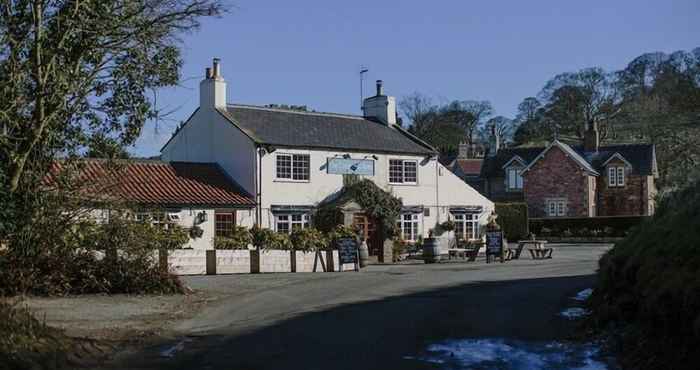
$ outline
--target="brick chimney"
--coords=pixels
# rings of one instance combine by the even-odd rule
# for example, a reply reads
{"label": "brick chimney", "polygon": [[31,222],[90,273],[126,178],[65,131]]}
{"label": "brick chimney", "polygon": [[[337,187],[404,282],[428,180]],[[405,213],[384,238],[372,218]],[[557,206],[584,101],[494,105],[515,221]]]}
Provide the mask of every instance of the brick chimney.
{"label": "brick chimney", "polygon": [[209,107],[226,109],[226,82],[221,74],[219,58],[214,58],[212,67],[205,68],[205,78],[200,83],[200,108],[205,108]]}
{"label": "brick chimney", "polygon": [[498,135],[497,136],[496,128],[495,124],[491,126],[491,135],[489,145],[489,150],[488,155],[491,156],[495,156],[500,148],[500,139]]}
{"label": "brick chimney", "polygon": [[396,98],[392,96],[388,96],[384,95],[383,86],[383,80],[376,80],[376,95],[365,99],[363,105],[364,116],[367,118],[373,118],[389,126],[397,124]]}
{"label": "brick chimney", "polygon": [[597,121],[591,121],[587,126],[587,128],[584,134],[584,152],[597,152],[599,148],[599,133],[597,127]]}

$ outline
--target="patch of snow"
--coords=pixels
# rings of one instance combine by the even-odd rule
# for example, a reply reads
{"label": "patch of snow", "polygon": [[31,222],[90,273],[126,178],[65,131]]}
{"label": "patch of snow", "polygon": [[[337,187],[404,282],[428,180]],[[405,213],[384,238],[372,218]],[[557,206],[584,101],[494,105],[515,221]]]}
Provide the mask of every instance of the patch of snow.
{"label": "patch of snow", "polygon": [[177,353],[182,351],[185,347],[185,343],[191,342],[192,340],[188,338],[185,338],[173,346],[170,347],[160,352],[160,356],[164,358],[173,358]]}
{"label": "patch of snow", "polygon": [[573,300],[580,301],[585,301],[592,295],[593,289],[589,288],[587,289],[585,289],[577,293],[576,296],[572,297]]}
{"label": "patch of snow", "polygon": [[589,314],[589,312],[583,308],[579,307],[572,307],[566,309],[558,314],[570,320],[573,320],[578,319]]}
{"label": "patch of snow", "polygon": [[429,345],[424,356],[407,356],[403,359],[440,364],[442,369],[493,369],[516,370],[553,370],[564,369],[587,370],[605,370],[609,369],[605,363],[598,359],[600,356],[598,347],[591,343],[583,344],[573,344],[557,342],[528,342],[498,338],[451,340]]}

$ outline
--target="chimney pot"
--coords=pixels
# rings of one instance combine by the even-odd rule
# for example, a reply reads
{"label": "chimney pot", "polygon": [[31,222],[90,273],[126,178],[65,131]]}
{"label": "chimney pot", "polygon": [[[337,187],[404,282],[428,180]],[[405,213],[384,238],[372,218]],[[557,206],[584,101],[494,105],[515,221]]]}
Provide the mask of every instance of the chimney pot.
{"label": "chimney pot", "polygon": [[212,69],[209,67],[208,66],[205,70],[205,78],[210,79],[213,77],[212,73]]}
{"label": "chimney pot", "polygon": [[220,77],[221,76],[220,71],[220,59],[218,58],[214,58],[213,61],[213,77],[216,78]]}
{"label": "chimney pot", "polygon": [[377,96],[381,96],[384,95],[383,92],[383,81],[381,80],[377,80],[376,83],[376,89],[377,93],[376,94]]}

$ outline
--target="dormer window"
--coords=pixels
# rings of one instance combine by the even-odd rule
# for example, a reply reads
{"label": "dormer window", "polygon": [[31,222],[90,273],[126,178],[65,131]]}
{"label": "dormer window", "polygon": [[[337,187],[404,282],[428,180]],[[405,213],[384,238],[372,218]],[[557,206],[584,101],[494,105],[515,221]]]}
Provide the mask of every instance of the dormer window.
{"label": "dormer window", "polygon": [[507,176],[507,186],[508,190],[515,191],[522,191],[523,187],[522,169],[518,167],[511,167],[506,170]]}
{"label": "dormer window", "polygon": [[608,183],[609,187],[625,187],[625,168],[622,166],[609,166],[608,169]]}

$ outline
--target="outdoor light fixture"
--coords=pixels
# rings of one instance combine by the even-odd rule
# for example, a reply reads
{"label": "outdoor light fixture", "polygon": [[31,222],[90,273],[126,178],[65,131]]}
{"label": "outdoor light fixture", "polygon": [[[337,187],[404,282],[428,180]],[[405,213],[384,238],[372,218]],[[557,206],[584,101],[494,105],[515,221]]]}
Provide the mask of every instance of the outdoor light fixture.
{"label": "outdoor light fixture", "polygon": [[350,159],[351,157],[351,155],[349,154],[344,154],[343,157],[345,159]]}
{"label": "outdoor light fixture", "polygon": [[196,217],[197,223],[199,224],[203,223],[207,221],[207,213],[204,211],[200,212],[199,212]]}

